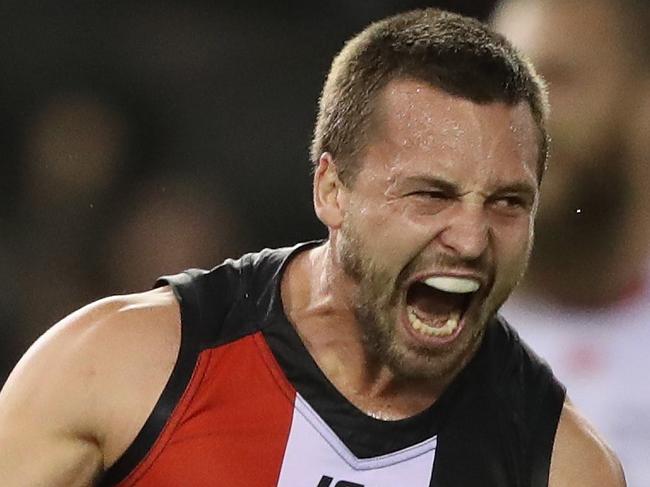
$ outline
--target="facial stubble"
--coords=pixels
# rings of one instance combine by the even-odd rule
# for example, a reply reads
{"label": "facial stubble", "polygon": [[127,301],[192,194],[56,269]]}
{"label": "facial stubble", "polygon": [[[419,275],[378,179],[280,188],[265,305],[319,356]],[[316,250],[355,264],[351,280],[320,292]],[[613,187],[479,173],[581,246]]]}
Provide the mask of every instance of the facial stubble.
{"label": "facial stubble", "polygon": [[405,343],[399,336],[397,329],[400,318],[398,312],[400,300],[405,293],[404,284],[419,268],[424,268],[422,259],[417,256],[403,267],[399,272],[391,271],[381,266],[368,250],[359,233],[350,220],[346,219],[341,228],[339,251],[343,271],[357,283],[357,292],[353,299],[353,305],[356,319],[362,329],[366,351],[378,363],[387,365],[396,377],[408,379],[425,379],[438,380],[452,378],[474,354],[480,344],[488,317],[481,317],[472,329],[461,335],[448,347],[436,349]]}

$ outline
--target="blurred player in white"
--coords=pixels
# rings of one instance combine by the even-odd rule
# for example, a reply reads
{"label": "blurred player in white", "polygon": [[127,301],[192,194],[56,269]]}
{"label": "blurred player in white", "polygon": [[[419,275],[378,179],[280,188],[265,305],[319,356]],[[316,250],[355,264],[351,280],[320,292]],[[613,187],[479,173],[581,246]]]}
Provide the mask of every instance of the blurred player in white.
{"label": "blurred player in white", "polygon": [[553,141],[550,166],[543,187],[535,246],[525,283],[502,310],[532,347],[548,360],[558,377],[566,384],[568,395],[620,453],[630,487],[650,486],[650,382],[647,376],[650,365],[650,280],[648,246],[649,211],[647,189],[650,172],[643,150],[632,143],[640,142],[642,122],[648,117],[638,109],[647,97],[648,40],[650,6],[645,2],[618,0],[593,0],[587,3],[576,0],[508,0],[499,5],[493,24],[533,61],[549,84],[551,111],[549,130]]}

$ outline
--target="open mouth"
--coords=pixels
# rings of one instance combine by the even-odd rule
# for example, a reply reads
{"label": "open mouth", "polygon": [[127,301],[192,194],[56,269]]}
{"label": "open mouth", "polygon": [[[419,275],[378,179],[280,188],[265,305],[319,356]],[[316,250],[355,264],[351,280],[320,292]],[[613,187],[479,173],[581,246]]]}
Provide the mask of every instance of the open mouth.
{"label": "open mouth", "polygon": [[446,276],[434,276],[413,283],[409,286],[406,297],[406,305],[408,320],[412,328],[421,334],[430,337],[443,338],[455,336],[459,331],[462,318],[470,304],[474,295],[480,287],[480,281],[470,278]]}

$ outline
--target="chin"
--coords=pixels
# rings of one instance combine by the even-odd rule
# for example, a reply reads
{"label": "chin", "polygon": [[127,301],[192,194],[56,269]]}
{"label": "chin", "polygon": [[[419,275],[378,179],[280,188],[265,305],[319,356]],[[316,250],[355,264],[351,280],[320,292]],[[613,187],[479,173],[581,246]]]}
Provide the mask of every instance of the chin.
{"label": "chin", "polygon": [[386,358],[395,375],[405,378],[439,380],[443,379],[450,380],[461,370],[473,355],[480,343],[483,332],[482,326],[479,330],[471,332],[468,327],[464,329],[465,333],[461,333],[451,342],[444,346],[428,347],[421,345],[415,345],[410,341],[394,340],[387,351]]}

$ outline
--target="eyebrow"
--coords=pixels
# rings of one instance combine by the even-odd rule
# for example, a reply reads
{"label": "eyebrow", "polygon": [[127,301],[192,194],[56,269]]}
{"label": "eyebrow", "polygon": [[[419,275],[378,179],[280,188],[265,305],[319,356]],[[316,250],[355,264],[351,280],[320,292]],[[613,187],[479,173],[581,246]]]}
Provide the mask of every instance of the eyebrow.
{"label": "eyebrow", "polygon": [[512,193],[523,194],[530,197],[534,197],[536,193],[536,189],[530,183],[520,181],[498,187],[495,193],[502,193],[500,194],[508,193]]}
{"label": "eyebrow", "polygon": [[[458,185],[445,179],[433,176],[423,175],[405,177],[405,183],[411,185],[420,185],[438,189],[451,194],[462,194]],[[491,194],[496,194],[513,193],[522,194],[533,198],[536,193],[535,187],[529,183],[524,181],[517,181],[497,187]]]}
{"label": "eyebrow", "polygon": [[441,178],[433,176],[423,175],[417,175],[405,178],[405,183],[411,185],[418,185],[440,189],[444,191],[444,192],[457,194],[460,192],[459,187],[455,184],[451,182]]}

